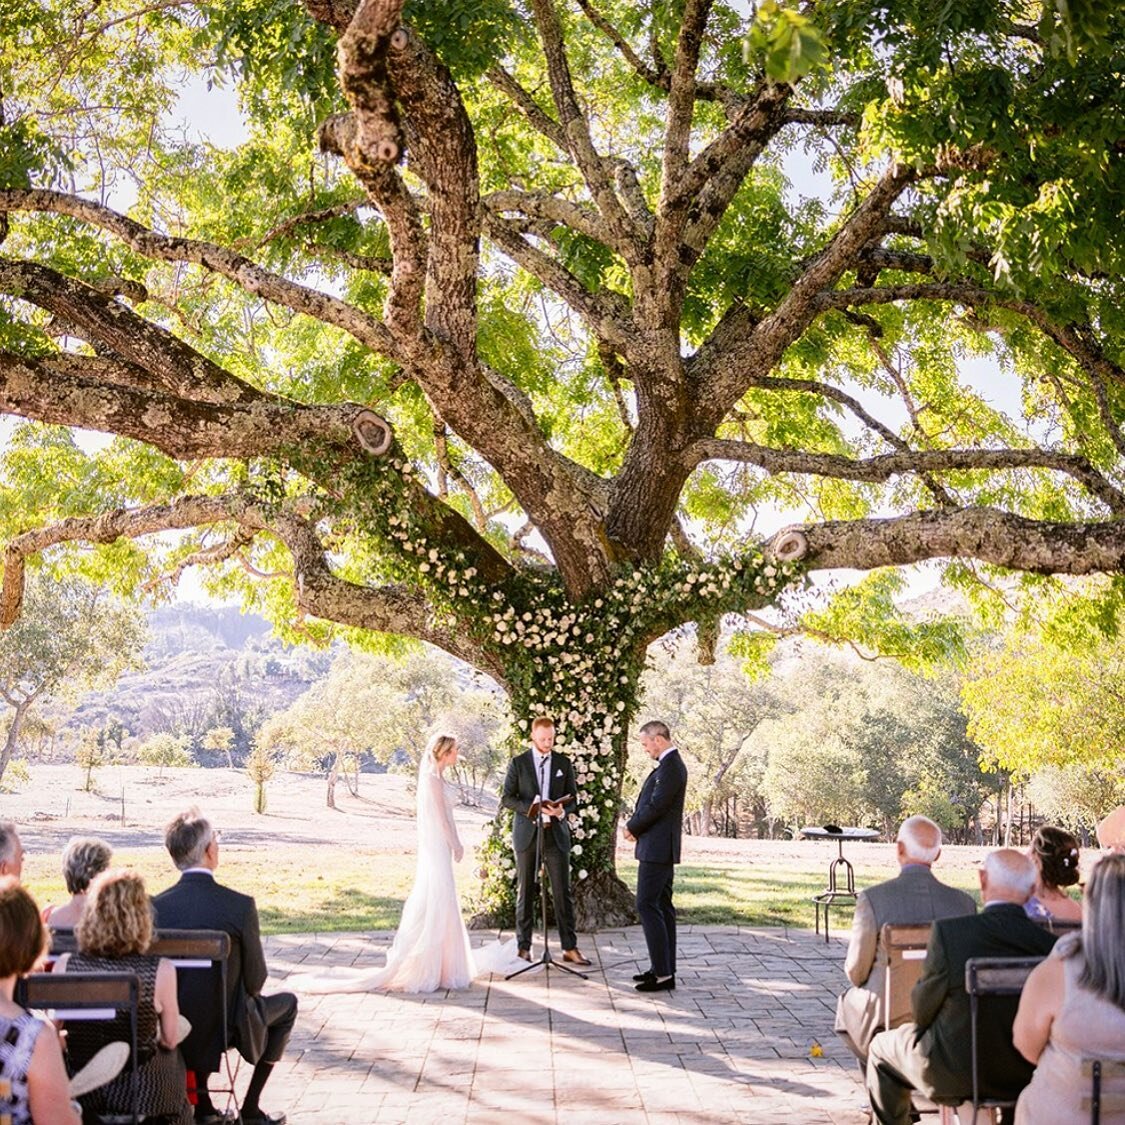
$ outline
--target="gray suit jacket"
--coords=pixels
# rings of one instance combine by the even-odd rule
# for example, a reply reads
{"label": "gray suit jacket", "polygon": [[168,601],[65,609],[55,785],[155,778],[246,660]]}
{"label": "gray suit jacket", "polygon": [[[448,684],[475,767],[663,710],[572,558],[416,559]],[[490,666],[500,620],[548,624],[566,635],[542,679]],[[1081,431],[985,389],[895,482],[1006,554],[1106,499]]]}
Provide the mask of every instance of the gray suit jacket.
{"label": "gray suit jacket", "polygon": [[971,895],[939,882],[928,867],[913,864],[903,869],[897,877],[858,893],[844,970],[853,986],[838,998],[835,1030],[846,1038],[854,1052],[862,1058],[866,1057],[871,1038],[887,1024],[883,1004],[887,960],[879,937],[884,924],[919,924],[976,913],[976,905]]}

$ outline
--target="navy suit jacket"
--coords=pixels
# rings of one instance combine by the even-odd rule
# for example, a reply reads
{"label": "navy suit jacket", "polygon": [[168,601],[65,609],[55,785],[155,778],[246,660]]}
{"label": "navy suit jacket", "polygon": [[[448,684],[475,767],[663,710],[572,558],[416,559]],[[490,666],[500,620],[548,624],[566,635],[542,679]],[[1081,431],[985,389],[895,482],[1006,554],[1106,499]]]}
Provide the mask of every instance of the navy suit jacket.
{"label": "navy suit jacket", "polygon": [[680,863],[682,827],[687,778],[687,770],[677,749],[671,748],[643,784],[634,813],[625,826],[636,837],[635,856],[640,861],[671,864]]}
{"label": "navy suit jacket", "polygon": [[218,1069],[220,1057],[231,1041],[231,1030],[237,1026],[248,996],[258,997],[268,975],[260,935],[258,912],[254,898],[217,883],[212,876],[201,872],[188,872],[177,883],[152,899],[158,928],[218,930],[226,932],[231,938],[231,950],[227,965],[227,1029],[221,1028],[221,1013],[211,999],[217,992],[217,978],[212,987],[201,988],[192,983],[198,979],[195,974],[179,974],[179,1009],[192,1024],[192,1031],[180,1047],[189,1069],[210,1073]]}

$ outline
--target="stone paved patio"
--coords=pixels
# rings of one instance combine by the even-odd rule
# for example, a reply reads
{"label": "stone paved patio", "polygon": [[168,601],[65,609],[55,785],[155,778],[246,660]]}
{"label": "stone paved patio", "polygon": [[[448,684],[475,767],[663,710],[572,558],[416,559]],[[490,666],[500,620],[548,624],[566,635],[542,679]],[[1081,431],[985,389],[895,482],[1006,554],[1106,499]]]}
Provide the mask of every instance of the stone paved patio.
{"label": "stone paved patio", "polygon": [[[826,943],[807,930],[681,927],[677,991],[645,996],[634,991],[630,975],[647,962],[640,927],[583,937],[579,945],[596,962],[587,982],[540,969],[509,982],[499,978],[477,982],[470,990],[422,996],[384,994],[304,996],[290,1049],[267,1088],[266,1109],[286,1109],[292,1125],[502,1121],[514,1113],[521,1123],[611,1123],[738,1122],[751,1125],[866,1122],[856,1062],[831,1031],[836,991],[841,987],[844,937]],[[276,981],[293,971],[382,961],[392,934],[290,935],[267,939],[267,956]],[[494,940],[496,935],[473,934],[474,944]],[[823,1048],[823,1057],[809,1057],[814,1040]]]}

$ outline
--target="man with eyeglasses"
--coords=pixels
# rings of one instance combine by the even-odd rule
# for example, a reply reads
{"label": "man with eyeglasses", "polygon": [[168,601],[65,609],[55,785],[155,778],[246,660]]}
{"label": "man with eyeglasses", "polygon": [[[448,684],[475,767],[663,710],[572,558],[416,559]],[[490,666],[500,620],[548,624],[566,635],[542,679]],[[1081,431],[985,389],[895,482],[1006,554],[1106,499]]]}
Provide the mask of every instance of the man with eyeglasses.
{"label": "man with eyeglasses", "polygon": [[166,828],[165,845],[182,878],[175,885],[152,899],[158,927],[225,931],[231,937],[231,949],[227,964],[227,1028],[221,1028],[221,1014],[210,999],[215,992],[181,984],[179,991],[180,1008],[192,1025],[192,1031],[181,1047],[187,1067],[196,1072],[198,1101],[195,1113],[196,1125],[220,1125],[224,1120],[211,1103],[207,1082],[228,1046],[234,1046],[255,1067],[241,1107],[242,1125],[283,1125],[285,1114],[271,1115],[259,1108],[261,1092],[286,1046],[297,1015],[297,997],[291,993],[260,994],[268,976],[261,942],[258,913],[254,899],[217,883],[213,874],[219,862],[220,834],[195,807],[177,816]]}

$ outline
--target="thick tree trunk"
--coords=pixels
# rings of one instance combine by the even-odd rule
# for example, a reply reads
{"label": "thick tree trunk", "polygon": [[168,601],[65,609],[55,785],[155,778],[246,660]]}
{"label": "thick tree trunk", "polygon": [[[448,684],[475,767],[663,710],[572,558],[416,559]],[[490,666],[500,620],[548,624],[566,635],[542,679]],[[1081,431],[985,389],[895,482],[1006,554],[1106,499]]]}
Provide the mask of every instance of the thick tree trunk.
{"label": "thick tree trunk", "polygon": [[30,700],[17,705],[14,710],[3,749],[0,753],[0,780],[1,780],[13,756],[19,740],[20,733],[25,715],[30,705]]}

